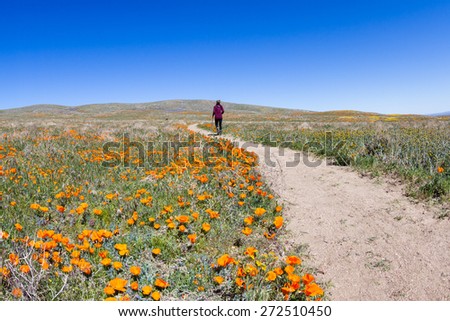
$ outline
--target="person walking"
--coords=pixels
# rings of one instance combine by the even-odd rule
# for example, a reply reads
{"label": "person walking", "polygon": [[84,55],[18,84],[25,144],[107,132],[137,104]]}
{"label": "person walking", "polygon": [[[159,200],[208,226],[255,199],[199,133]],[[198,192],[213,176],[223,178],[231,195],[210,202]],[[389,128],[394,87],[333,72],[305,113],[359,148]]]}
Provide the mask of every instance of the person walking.
{"label": "person walking", "polygon": [[217,100],[215,106],[214,105],[213,110],[212,117],[214,118],[216,130],[217,130],[217,135],[220,135],[222,132],[222,123],[224,111],[224,109],[222,105],[220,100]]}

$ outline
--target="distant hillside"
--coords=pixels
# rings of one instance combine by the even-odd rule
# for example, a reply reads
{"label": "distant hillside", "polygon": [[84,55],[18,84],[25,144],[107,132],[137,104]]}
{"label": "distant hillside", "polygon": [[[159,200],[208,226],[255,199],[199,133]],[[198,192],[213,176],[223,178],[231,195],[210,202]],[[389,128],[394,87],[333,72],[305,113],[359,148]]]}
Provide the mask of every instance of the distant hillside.
{"label": "distant hillside", "polygon": [[[209,117],[215,102],[211,100],[166,100],[162,101],[143,103],[118,103],[92,104],[77,106],[45,105],[35,105],[12,109],[0,110],[0,117],[7,119],[15,119],[44,118],[48,119],[59,118],[88,118],[117,120],[152,119],[173,119],[174,113],[178,119],[205,119]],[[223,102],[227,115],[227,120],[237,120],[243,117],[248,119],[257,115],[262,117],[262,118],[277,114],[277,118],[287,117],[295,112],[304,112],[306,111],[247,104],[243,104],[228,102]]]}
{"label": "distant hillside", "polygon": [[[11,121],[24,121],[37,120],[41,121],[61,119],[65,121],[77,120],[81,121],[92,120],[108,120],[117,121],[126,120],[131,121],[140,120],[183,121],[189,122],[198,121],[209,121],[215,101],[211,100],[184,100],[181,99],[142,103],[118,103],[92,104],[77,106],[67,106],[47,104],[35,105],[19,108],[0,110],[0,120]],[[367,122],[388,121],[392,122],[426,120],[433,118],[429,116],[419,115],[389,115],[351,110],[341,110],[318,112],[296,109],[292,109],[228,102],[224,102],[226,121],[256,121],[305,122]],[[437,120],[447,120],[446,116],[436,117]]]}
{"label": "distant hillside", "polygon": [[450,111],[446,111],[448,112],[443,112],[429,115],[432,116],[437,117],[450,116]]}
{"label": "distant hillside", "polygon": [[[211,111],[216,101],[208,100],[166,100],[162,101],[143,103],[116,103],[94,104],[75,106],[68,106],[44,104],[2,110],[2,112],[11,113],[45,113],[49,112],[60,113],[92,113],[97,114],[121,111],[149,111],[178,112],[202,112]],[[292,109],[246,104],[233,103],[229,102],[222,102],[227,110],[237,112],[245,112],[252,113],[278,111],[282,110],[287,111]]]}

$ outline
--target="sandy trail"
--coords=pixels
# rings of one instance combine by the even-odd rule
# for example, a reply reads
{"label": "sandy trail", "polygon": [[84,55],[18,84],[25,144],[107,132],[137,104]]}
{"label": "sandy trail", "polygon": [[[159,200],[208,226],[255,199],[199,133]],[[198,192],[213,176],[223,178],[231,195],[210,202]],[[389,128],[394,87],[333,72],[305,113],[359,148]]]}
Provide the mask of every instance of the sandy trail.
{"label": "sandy trail", "polygon": [[[440,209],[413,203],[403,195],[402,187],[365,178],[348,168],[326,165],[325,160],[317,167],[305,166],[303,156],[298,166],[286,167],[286,162],[292,162],[299,153],[286,148],[281,154],[277,148],[271,148],[267,154],[268,147],[260,146],[245,148],[256,153],[260,159],[260,168],[266,180],[285,205],[284,215],[294,243],[309,245],[309,265],[316,267],[319,281],[330,282],[331,286],[328,290],[331,300],[450,300],[450,219],[439,220],[434,217]],[[206,135],[210,132],[200,129],[195,125],[190,125],[189,129]],[[239,143],[241,147],[244,142],[228,136],[222,136]],[[275,164],[274,168],[267,164],[268,155]]]}

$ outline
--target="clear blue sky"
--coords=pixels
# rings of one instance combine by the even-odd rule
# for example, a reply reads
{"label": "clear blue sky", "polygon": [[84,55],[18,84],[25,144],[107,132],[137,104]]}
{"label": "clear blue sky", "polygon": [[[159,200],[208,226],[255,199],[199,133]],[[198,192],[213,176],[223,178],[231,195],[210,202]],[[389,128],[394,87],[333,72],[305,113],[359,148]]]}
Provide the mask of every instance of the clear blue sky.
{"label": "clear blue sky", "polygon": [[221,99],[227,101],[316,110],[355,109],[388,113],[429,113],[450,110],[450,1],[428,0],[283,1],[244,1],[173,1],[164,0],[92,1],[78,0],[36,1],[6,0],[0,2],[0,109],[42,103],[70,105],[115,102],[144,102],[168,99]]}

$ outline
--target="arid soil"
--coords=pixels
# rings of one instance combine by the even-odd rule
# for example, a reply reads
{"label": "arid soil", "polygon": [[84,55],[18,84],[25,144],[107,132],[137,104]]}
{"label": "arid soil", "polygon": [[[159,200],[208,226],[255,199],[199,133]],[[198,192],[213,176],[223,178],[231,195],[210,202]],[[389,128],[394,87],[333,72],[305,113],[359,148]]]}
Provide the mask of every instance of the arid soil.
{"label": "arid soil", "polygon": [[[250,151],[257,153],[259,157],[260,169],[273,190],[285,204],[284,213],[292,242],[298,245],[304,244],[308,246],[307,264],[317,268],[316,274],[320,282],[328,284],[327,291],[331,300],[450,300],[450,220],[436,218],[444,209],[439,206],[433,206],[411,200],[404,195],[402,186],[389,183],[383,179],[376,180],[365,177],[348,168],[329,165],[323,160],[306,157],[297,152],[287,149],[268,148],[260,145],[245,147]],[[191,124],[191,130],[207,135],[209,133]],[[297,158],[301,161],[296,166],[286,166]],[[243,142],[231,137],[224,136],[242,146]],[[307,161],[321,163],[317,166],[307,165]]]}

